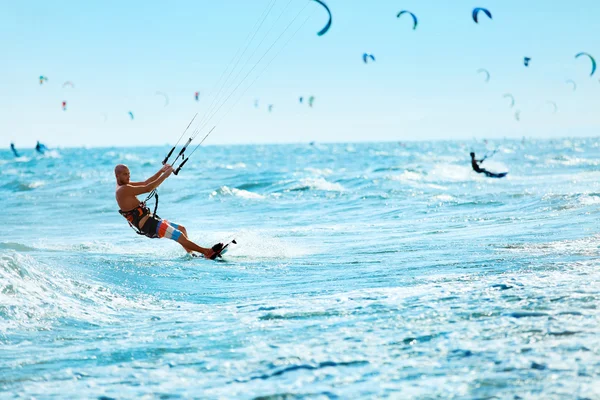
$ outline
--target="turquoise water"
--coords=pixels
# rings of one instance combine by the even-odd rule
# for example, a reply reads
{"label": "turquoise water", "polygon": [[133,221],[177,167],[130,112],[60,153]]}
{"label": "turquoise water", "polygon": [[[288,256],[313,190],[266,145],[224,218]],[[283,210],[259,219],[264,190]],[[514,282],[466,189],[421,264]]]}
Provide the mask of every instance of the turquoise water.
{"label": "turquoise water", "polygon": [[[239,244],[220,262],[188,258],[175,242],[139,238],[117,212],[112,167],[122,161],[130,166],[133,180],[143,180],[157,170],[168,148],[63,149],[39,158],[29,153],[16,161],[7,150],[0,153],[0,196],[5,219],[0,248],[0,389],[3,397],[135,398],[143,396],[171,398],[515,398],[600,398],[599,261],[600,150],[597,139],[562,139],[553,141],[439,142],[202,147],[178,177],[172,176],[160,187],[159,215],[187,227],[192,239],[205,246],[235,236]],[[480,154],[501,148],[484,166],[494,171],[510,171],[506,179],[489,179],[470,171],[468,152],[472,149]]]}

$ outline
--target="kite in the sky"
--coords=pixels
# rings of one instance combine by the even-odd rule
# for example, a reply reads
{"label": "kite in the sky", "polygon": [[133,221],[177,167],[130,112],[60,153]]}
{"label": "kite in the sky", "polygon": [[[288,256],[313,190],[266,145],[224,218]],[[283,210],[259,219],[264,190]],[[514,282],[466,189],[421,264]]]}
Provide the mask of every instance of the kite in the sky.
{"label": "kite in the sky", "polygon": [[582,56],[586,56],[589,57],[590,61],[591,61],[592,65],[590,76],[593,76],[596,70],[597,64],[595,59],[590,54],[583,52],[576,54],[575,58],[578,58]]}
{"label": "kite in the sky", "polygon": [[486,79],[485,82],[489,82],[491,76],[488,70],[482,68],[477,70],[477,73],[484,73],[486,75]]}
{"label": "kite in the sky", "polygon": [[558,110],[558,108],[557,104],[553,101],[547,101],[547,103],[552,105],[553,107],[553,114],[556,114]]}
{"label": "kite in the sky", "polygon": [[322,36],[326,33],[327,33],[331,26],[332,22],[332,17],[331,12],[328,6],[321,0],[313,0],[323,6],[327,12],[329,17],[329,19],[327,23],[322,30],[317,33],[318,36]]}
{"label": "kite in the sky", "polygon": [[406,10],[402,10],[397,14],[397,18],[400,18],[403,14],[407,14],[411,16],[413,20],[413,30],[416,30],[418,24],[418,20],[415,14],[411,12]]}
{"label": "kite in the sky", "polygon": [[475,8],[472,13],[472,17],[475,23],[479,23],[478,16],[479,16],[479,12],[484,12],[487,16],[488,18],[492,19],[492,15],[490,11],[484,8]]}
{"label": "kite in the sky", "polygon": [[375,61],[375,59],[374,55],[365,53],[363,55],[363,60],[365,64],[368,63],[368,62],[369,57],[372,61]]}
{"label": "kite in the sky", "polygon": [[513,108],[515,104],[515,99],[513,95],[509,93],[503,95],[503,98],[510,98],[511,100],[511,102],[510,107]]}

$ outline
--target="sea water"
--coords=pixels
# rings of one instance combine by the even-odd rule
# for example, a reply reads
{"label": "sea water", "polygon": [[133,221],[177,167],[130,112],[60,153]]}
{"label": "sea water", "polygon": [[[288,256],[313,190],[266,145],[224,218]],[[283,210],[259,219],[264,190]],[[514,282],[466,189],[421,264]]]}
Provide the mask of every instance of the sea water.
{"label": "sea water", "polygon": [[[132,180],[144,180],[157,171],[168,147],[141,148],[58,149],[42,157],[26,151],[16,160],[8,150],[0,152],[0,192],[3,232],[0,241],[0,396],[47,398],[233,398],[251,399],[338,398],[600,398],[600,349],[600,225],[600,150],[597,138],[482,142],[466,141],[386,143],[208,146],[195,153],[178,176],[172,176],[160,186],[158,215],[186,227],[192,240],[205,246],[236,237],[237,241],[221,263],[188,257],[176,242],[138,237],[117,212],[113,167],[120,162],[130,166]],[[505,179],[489,179],[470,170],[469,152],[475,150],[478,157],[498,151],[481,165],[494,172],[510,171]]]}

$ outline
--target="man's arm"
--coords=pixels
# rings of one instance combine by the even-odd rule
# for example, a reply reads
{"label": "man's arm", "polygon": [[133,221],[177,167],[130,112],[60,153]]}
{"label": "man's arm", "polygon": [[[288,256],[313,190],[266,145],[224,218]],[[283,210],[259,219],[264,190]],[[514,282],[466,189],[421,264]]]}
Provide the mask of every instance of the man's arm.
{"label": "man's arm", "polygon": [[173,172],[173,168],[169,165],[165,165],[161,170],[165,169],[164,173],[152,181],[148,183],[139,185],[129,184],[123,187],[123,190],[129,194],[137,196],[137,195],[147,193],[159,187]]}
{"label": "man's arm", "polygon": [[165,165],[156,173],[152,176],[146,180],[141,182],[130,182],[130,185],[135,186],[140,186],[147,185],[152,182],[159,178],[162,173],[166,171],[168,165]]}

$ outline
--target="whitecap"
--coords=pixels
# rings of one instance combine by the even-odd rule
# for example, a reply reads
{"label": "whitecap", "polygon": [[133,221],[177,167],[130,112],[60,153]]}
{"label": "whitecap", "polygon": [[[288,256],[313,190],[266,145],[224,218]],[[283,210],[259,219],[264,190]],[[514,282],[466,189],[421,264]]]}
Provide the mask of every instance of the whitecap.
{"label": "whitecap", "polygon": [[393,176],[390,178],[391,180],[404,181],[421,181],[426,177],[421,173],[405,170],[402,174]]}
{"label": "whitecap", "polygon": [[455,198],[453,196],[445,194],[441,194],[439,195],[433,196],[433,199],[437,201],[444,202],[450,202],[455,200]]}
{"label": "whitecap", "polygon": [[248,199],[264,199],[265,197],[263,195],[245,190],[241,189],[234,188],[230,188],[227,186],[223,186],[216,191],[213,191],[211,194],[213,197],[218,195],[233,196]]}
{"label": "whitecap", "polygon": [[305,178],[300,181],[298,186],[291,190],[301,190],[306,189],[326,191],[333,191],[342,192],[346,190],[341,184],[329,182],[323,178]]}
{"label": "whitecap", "polygon": [[331,169],[327,168],[320,169],[318,168],[311,167],[308,167],[304,168],[304,171],[309,172],[315,175],[321,175],[325,176],[330,175],[334,172]]}

